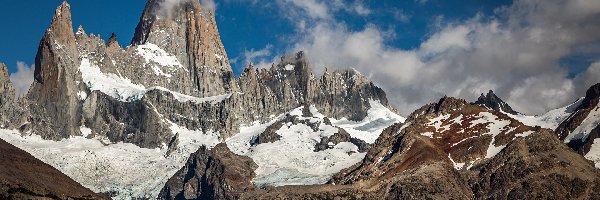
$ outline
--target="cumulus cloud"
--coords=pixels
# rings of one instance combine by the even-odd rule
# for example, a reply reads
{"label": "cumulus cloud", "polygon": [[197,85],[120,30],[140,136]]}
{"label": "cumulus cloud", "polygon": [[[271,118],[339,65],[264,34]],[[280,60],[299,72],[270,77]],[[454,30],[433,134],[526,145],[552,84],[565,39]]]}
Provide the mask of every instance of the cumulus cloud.
{"label": "cumulus cloud", "polygon": [[10,78],[14,86],[17,96],[22,96],[28,92],[29,88],[33,81],[34,71],[34,65],[29,66],[25,63],[21,61],[17,61],[17,71],[11,74]]}
{"label": "cumulus cloud", "polygon": [[591,84],[600,82],[600,62],[595,62],[577,76],[569,78],[567,66],[560,64],[560,59],[578,54],[576,50],[583,45],[600,41],[600,20],[600,1],[588,0],[515,0],[511,6],[498,8],[493,16],[486,16],[479,14],[462,22],[444,23],[441,15],[430,36],[414,49],[400,49],[385,44],[389,34],[374,25],[368,25],[361,30],[350,30],[341,20],[335,19],[334,13],[341,6],[314,0],[296,4],[294,0],[280,0],[291,4],[279,4],[283,10],[299,10],[307,12],[286,13],[296,21],[305,21],[302,28],[288,49],[290,53],[302,50],[306,52],[317,71],[327,68],[342,68],[353,67],[361,71],[387,91],[389,99],[405,115],[424,104],[433,102],[444,95],[453,96],[473,100],[481,93],[491,89],[518,110],[530,114],[539,114],[553,108],[565,105],[582,95]]}
{"label": "cumulus cloud", "polygon": [[351,8],[360,5],[369,10],[359,1],[344,3],[339,0],[275,0],[275,5],[280,7],[280,15],[295,23],[298,30],[291,37],[287,52],[305,51],[317,72],[321,72],[326,68],[343,68],[354,67],[367,76],[386,91],[390,102],[406,115],[422,105],[435,101],[445,95],[474,100],[482,93],[491,89],[517,110],[529,114],[540,114],[550,109],[566,105],[584,94],[588,87],[600,81],[600,57],[591,58],[597,61],[575,76],[569,76],[568,65],[561,64],[561,59],[576,56],[584,51],[588,55],[600,55],[600,47],[590,48],[590,44],[600,44],[600,8],[600,1],[592,0],[515,0],[511,5],[497,8],[492,16],[478,14],[463,21],[446,23],[443,16],[437,16],[429,34],[419,46],[413,49],[400,49],[385,43],[396,34],[371,24],[357,30],[348,28],[343,19],[336,19],[336,12],[352,13],[357,15],[368,14]]}

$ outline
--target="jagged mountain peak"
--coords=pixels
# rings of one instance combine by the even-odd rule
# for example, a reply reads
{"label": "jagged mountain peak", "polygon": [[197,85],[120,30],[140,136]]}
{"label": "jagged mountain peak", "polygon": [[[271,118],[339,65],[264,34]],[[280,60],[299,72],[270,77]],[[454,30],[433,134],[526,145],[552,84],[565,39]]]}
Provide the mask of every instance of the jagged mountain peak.
{"label": "jagged mountain peak", "polygon": [[5,64],[0,62],[0,80],[4,80],[4,79],[9,77],[8,70]]}
{"label": "jagged mountain peak", "polygon": [[585,103],[586,99],[588,101],[592,101],[594,99],[600,99],[600,83],[597,83],[589,88],[586,92],[586,96],[584,100]]}
{"label": "jagged mountain peak", "polygon": [[477,101],[473,103],[473,104],[487,108],[493,110],[501,112],[504,112],[512,114],[518,114],[518,112],[514,111],[508,104],[501,99],[491,90],[489,90],[487,94],[481,94]]}
{"label": "jagged mountain peak", "polygon": [[76,36],[87,36],[85,31],[82,25],[79,25],[78,30],[77,28]]}
{"label": "jagged mountain peak", "polygon": [[161,30],[168,31],[170,24],[173,23],[184,25],[180,28],[184,28],[192,21],[200,19],[209,22],[214,20],[214,13],[210,12],[202,7],[198,0],[148,0],[139,22],[138,26],[137,26],[131,44],[144,44],[152,37],[154,26]]}
{"label": "jagged mountain peak", "polygon": [[51,24],[47,30],[47,34],[53,34],[56,40],[61,43],[73,43],[75,40],[72,24],[70,5],[67,1],[63,1],[61,5],[56,8]]}
{"label": "jagged mountain peak", "polygon": [[237,91],[238,90],[232,68],[230,64],[224,47],[221,41],[215,18],[214,13],[208,10],[203,8],[197,0],[183,0],[179,1],[169,0],[148,0],[132,39],[132,45],[155,45],[169,54],[174,55],[188,73],[190,77],[185,81],[195,85],[197,90],[195,96],[203,97],[220,95]]}
{"label": "jagged mountain peak", "polygon": [[119,45],[116,34],[114,33],[112,33],[110,37],[106,43],[107,46],[110,47],[118,47]]}

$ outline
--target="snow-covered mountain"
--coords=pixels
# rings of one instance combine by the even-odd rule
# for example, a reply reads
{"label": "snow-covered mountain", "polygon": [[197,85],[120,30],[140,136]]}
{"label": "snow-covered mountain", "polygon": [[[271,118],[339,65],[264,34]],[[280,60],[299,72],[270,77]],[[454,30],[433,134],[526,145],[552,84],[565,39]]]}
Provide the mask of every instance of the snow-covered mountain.
{"label": "snow-covered mountain", "polygon": [[[202,146],[210,148],[226,140],[239,154],[246,155],[245,151],[253,151],[254,159],[266,162],[269,148],[296,148],[299,154],[283,154],[282,160],[297,160],[303,151],[310,160],[299,162],[283,162],[260,165],[262,180],[267,185],[323,183],[334,173],[359,161],[364,153],[385,127],[403,120],[388,103],[385,93],[363,75],[353,69],[328,71],[319,77],[314,75],[308,58],[301,52],[283,57],[269,69],[255,69],[251,64],[236,80],[221,42],[212,11],[203,8],[198,1],[178,1],[167,15],[160,10],[164,0],[148,0],[130,46],[122,47],[114,33],[107,42],[97,35],[87,33],[81,26],[73,33],[70,5],[65,1],[55,11],[54,16],[40,43],[36,59],[34,82],[25,98],[17,99],[7,76],[2,78],[0,94],[2,105],[0,137],[58,169],[80,183],[96,192],[106,193],[117,199],[144,198],[155,198],[168,179],[184,165],[189,155]],[[283,135],[277,144],[256,144],[246,138],[255,139],[262,129],[275,124],[282,125],[287,116],[295,123],[286,130],[272,130]],[[310,166],[327,171],[315,173],[281,174],[291,170],[308,170]],[[317,115],[307,118],[295,115],[296,111],[308,108]],[[331,162],[315,162],[330,157]],[[305,129],[318,123],[315,129]],[[248,141],[254,144],[247,148]]]}
{"label": "snow-covered mountain", "polygon": [[[359,162],[334,174],[326,184],[306,185],[288,185],[298,181],[306,181],[305,177],[290,179],[289,174],[298,177],[300,172],[311,173],[300,169],[282,171],[266,178],[263,174],[273,163],[282,162],[293,164],[302,160],[286,160],[282,142],[293,141],[300,135],[323,135],[323,131],[311,131],[309,126],[303,128],[287,122],[277,128],[278,139],[252,147],[253,142],[244,142],[246,148],[239,148],[235,145],[223,145],[211,150],[202,149],[194,153],[183,168],[172,177],[160,193],[160,199],[194,198],[273,199],[332,199],[337,197],[375,199],[379,198],[400,199],[472,199],[555,198],[600,198],[600,174],[593,164],[567,146],[549,129],[527,126],[504,113],[468,103],[464,100],[445,96],[439,102],[426,105],[412,113],[404,123],[397,123],[384,130]],[[330,155],[321,162],[333,162],[331,167],[336,167],[336,152],[356,151],[356,147],[347,148],[350,144],[330,144],[334,151],[324,151]],[[309,155],[308,151],[301,151],[292,147],[291,152],[298,153],[297,157]],[[272,155],[269,159],[263,159],[264,152],[263,148],[268,148]],[[287,186],[271,187],[259,186],[266,183],[273,186],[285,182]],[[319,122],[319,118],[302,116],[302,118]],[[301,110],[294,110],[292,114],[301,116]],[[319,169],[312,161],[307,167]],[[243,141],[253,141],[250,133]],[[234,153],[240,149],[244,151],[242,156]],[[319,125],[319,129],[327,130],[326,126]],[[237,144],[235,138],[227,143]],[[326,168],[314,171],[326,172]],[[292,135],[293,131],[303,132]]]}
{"label": "snow-covered mountain", "polygon": [[[578,99],[569,105],[559,108],[551,110],[545,114],[534,116],[529,116],[515,112],[509,112],[504,109],[496,109],[477,102],[482,102],[481,98],[473,104],[484,106],[486,108],[502,112],[512,118],[517,120],[526,125],[531,126],[536,126],[553,130],[559,139],[576,151],[595,163],[598,168],[600,168],[600,133],[600,103],[600,84],[596,84],[588,89],[586,96]],[[499,98],[493,95],[496,100],[506,107],[511,108]]]}
{"label": "snow-covered mountain", "polygon": [[239,77],[235,77],[219,35],[213,11],[206,9],[196,0],[177,1],[167,12],[160,7],[167,0],[148,0],[130,45],[123,48],[114,34],[106,41],[80,27],[74,33],[69,5],[65,0],[55,11],[54,16],[40,43],[36,58],[34,81],[28,93],[22,98],[16,98],[5,66],[0,63],[0,138],[45,162],[94,192],[107,194],[115,199],[207,199],[248,199],[265,198],[332,199],[336,197],[371,199],[382,198],[403,199],[569,198],[600,198],[600,173],[588,159],[600,166],[599,112],[600,84],[593,86],[584,98],[540,116],[526,116],[515,111],[491,91],[472,103],[451,97],[423,106],[404,119],[389,104],[385,92],[354,69],[326,71],[320,76],[314,75],[309,58],[302,52],[283,56],[269,68],[255,69],[251,63]]}

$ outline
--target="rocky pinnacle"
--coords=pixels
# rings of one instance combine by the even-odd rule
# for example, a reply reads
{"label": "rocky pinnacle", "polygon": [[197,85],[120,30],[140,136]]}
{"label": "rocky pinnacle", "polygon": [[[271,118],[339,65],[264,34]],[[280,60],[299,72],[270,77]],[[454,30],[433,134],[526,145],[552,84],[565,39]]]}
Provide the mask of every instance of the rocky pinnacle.
{"label": "rocky pinnacle", "polygon": [[197,0],[188,0],[178,1],[173,5],[163,0],[149,0],[144,10],[139,23],[136,28],[132,44],[135,45],[150,43],[157,45],[169,53],[176,55],[180,61],[188,71],[189,75],[182,84],[192,84],[195,86],[194,91],[181,91],[184,93],[200,97],[213,96],[237,91],[237,87],[234,76],[218,31],[214,14],[213,12],[203,8]]}

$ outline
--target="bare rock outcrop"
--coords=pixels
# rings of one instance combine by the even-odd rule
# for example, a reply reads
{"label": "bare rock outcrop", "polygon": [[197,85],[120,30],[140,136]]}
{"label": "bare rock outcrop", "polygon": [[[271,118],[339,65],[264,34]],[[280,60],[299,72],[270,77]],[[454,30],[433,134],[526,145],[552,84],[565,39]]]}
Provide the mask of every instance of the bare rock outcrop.
{"label": "bare rock outcrop", "polygon": [[18,128],[19,124],[15,124],[14,122],[19,121],[22,110],[18,105],[17,99],[16,95],[15,90],[9,76],[8,69],[4,63],[0,63],[0,128]]}
{"label": "bare rock outcrop", "polygon": [[489,161],[470,170],[478,174],[471,179],[475,199],[596,199],[600,199],[600,172],[595,168],[593,163],[572,151],[565,145],[549,130],[544,129],[531,135],[514,141],[490,161]]}
{"label": "bare rock outcrop", "polygon": [[190,95],[202,97],[213,96],[237,91],[237,85],[226,53],[219,34],[215,19],[214,12],[202,6],[199,1],[185,0],[174,3],[163,0],[149,0],[144,10],[132,40],[132,44],[139,45],[150,43],[158,46],[171,54],[175,55],[187,71],[178,84],[193,86],[193,87],[182,88],[178,92]]}
{"label": "bare rock outcrop", "polygon": [[[554,136],[552,130],[526,126],[502,113],[470,104],[463,100],[444,96],[439,102],[424,106],[411,114],[407,121],[386,128],[369,150],[362,161],[336,174],[328,184],[305,186],[289,186],[258,188],[246,185],[244,193],[220,197],[240,199],[374,199],[502,199],[525,198],[594,199],[599,198],[600,171],[594,167],[593,163],[571,150]],[[251,176],[244,176],[242,183],[250,184]],[[183,187],[184,183],[177,183],[178,187]],[[204,153],[211,156],[210,150]],[[243,166],[238,163],[233,166]]]}
{"label": "bare rock outcrop", "polygon": [[483,92],[481,95],[473,104],[481,106],[495,111],[509,113],[514,115],[519,114],[518,112],[513,110],[509,105],[497,96],[496,95],[491,89],[487,94],[484,95]]}
{"label": "bare rock outcrop", "polygon": [[46,139],[60,139],[75,135],[81,135],[79,128],[81,117],[81,101],[77,95],[80,89],[85,87],[82,81],[78,68],[80,62],[73,31],[71,17],[70,6],[65,0],[55,11],[54,16],[49,27],[41,40],[35,60],[34,79],[28,94],[27,98],[31,115],[25,128],[31,130]]}
{"label": "bare rock outcrop", "polygon": [[226,144],[222,143],[209,150],[203,146],[196,152],[190,156],[185,166],[174,175],[166,184],[159,195],[159,199],[239,199],[244,193],[255,189],[254,185],[249,181],[255,176],[254,171],[258,166],[250,158],[232,153],[228,148]]}

